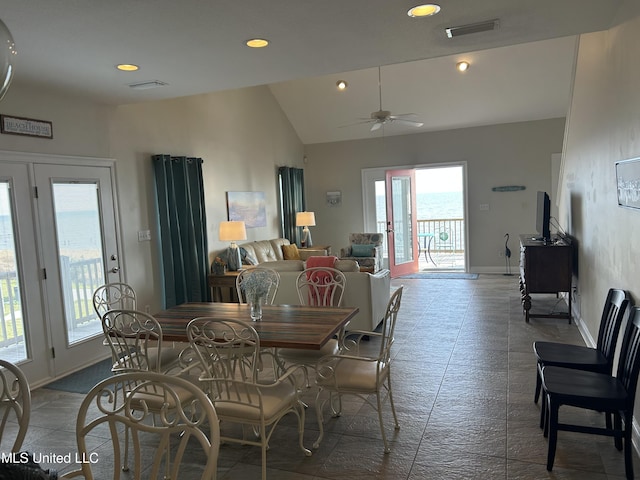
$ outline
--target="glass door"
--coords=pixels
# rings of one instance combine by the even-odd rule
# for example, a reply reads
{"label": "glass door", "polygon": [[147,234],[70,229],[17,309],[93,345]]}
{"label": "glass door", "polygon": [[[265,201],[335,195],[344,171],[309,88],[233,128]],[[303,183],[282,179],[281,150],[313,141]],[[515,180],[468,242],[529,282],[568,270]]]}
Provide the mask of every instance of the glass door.
{"label": "glass door", "polygon": [[0,163],[0,290],[1,294],[0,309],[0,357],[20,366],[30,382],[37,382],[50,376],[50,357],[48,353],[48,337],[43,312],[42,296],[40,291],[41,273],[36,252],[36,237],[34,232],[33,191],[30,185],[29,168],[25,163]]}
{"label": "glass door", "polygon": [[389,256],[389,266],[392,278],[416,272],[418,268],[418,259],[419,251],[416,241],[417,228],[415,190],[415,170],[411,169],[404,170],[390,170],[386,172],[387,235]]}
{"label": "glass door", "polygon": [[105,283],[120,281],[119,253],[117,248],[115,215],[110,168],[49,165],[35,165],[35,179],[38,191],[39,222],[43,243],[46,301],[51,329],[52,354],[56,376],[72,370],[76,367],[80,357],[85,364],[105,357],[101,321],[94,311],[92,301],[92,294],[97,287]]}

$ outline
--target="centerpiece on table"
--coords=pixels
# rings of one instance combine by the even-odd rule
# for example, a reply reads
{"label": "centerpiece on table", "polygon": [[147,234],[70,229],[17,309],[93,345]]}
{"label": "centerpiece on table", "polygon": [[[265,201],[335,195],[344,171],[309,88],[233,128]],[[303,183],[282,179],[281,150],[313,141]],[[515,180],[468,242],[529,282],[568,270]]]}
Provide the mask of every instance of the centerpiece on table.
{"label": "centerpiece on table", "polygon": [[247,302],[250,305],[252,321],[256,321],[262,319],[262,305],[265,303],[267,295],[271,286],[272,281],[269,271],[257,270],[255,271],[249,271],[245,273],[245,276],[241,285],[241,289]]}

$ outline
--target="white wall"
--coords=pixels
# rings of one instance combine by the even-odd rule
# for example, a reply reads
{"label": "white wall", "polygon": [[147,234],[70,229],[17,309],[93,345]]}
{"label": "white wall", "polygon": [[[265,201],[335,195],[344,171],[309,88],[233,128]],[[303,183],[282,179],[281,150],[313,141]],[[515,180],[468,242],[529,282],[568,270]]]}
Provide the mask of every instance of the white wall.
{"label": "white wall", "polygon": [[30,118],[52,122],[53,139],[4,134],[0,134],[0,149],[12,151],[106,158],[110,156],[109,131],[109,115],[112,109],[69,94],[47,89],[43,87],[33,87],[20,85],[15,79],[7,93],[0,103],[0,113],[8,115]]}
{"label": "white wall", "polygon": [[[267,206],[267,227],[248,229],[248,241],[279,237],[277,201],[277,166],[302,166],[303,146],[267,87],[257,87],[148,103],[136,104],[118,107],[112,122],[111,143],[114,157],[118,160],[119,193],[125,251],[126,274],[128,279],[153,310],[160,309],[160,281],[158,267],[157,235],[155,215],[155,195],[151,157],[155,154],[183,155],[204,158],[203,166],[209,250],[210,254],[228,246],[218,240],[218,224],[227,219],[226,191],[265,191]],[[137,231],[152,230],[153,242],[137,242]]]}
{"label": "white wall", "polygon": [[640,266],[638,239],[640,234],[640,211],[617,207],[615,171],[614,165],[617,161],[640,156],[640,90],[637,85],[640,74],[640,5],[637,1],[629,1],[621,15],[620,24],[610,30],[581,36],[560,183],[560,219],[565,229],[577,239],[578,253],[578,298],[582,318],[591,337],[596,339],[602,306],[607,290],[612,287],[623,288],[630,291],[636,302],[640,302],[640,286],[637,273]]}
{"label": "white wall", "polygon": [[[308,145],[304,148],[307,159],[305,174],[307,186],[307,208],[315,212],[317,226],[312,229],[315,244],[331,244],[335,253],[348,244],[348,233],[362,231],[363,223],[361,172],[363,168],[391,166],[416,166],[438,163],[466,161],[468,169],[469,266],[471,272],[504,272],[504,259],[497,254],[503,251],[506,232],[511,235],[511,249],[518,252],[518,233],[535,233],[536,192],[541,189],[552,194],[552,154],[560,152],[562,148],[565,121],[558,119],[498,125],[355,141]],[[330,208],[325,203],[326,191],[342,190],[342,206]],[[527,190],[517,192],[492,192],[492,186],[525,185]],[[489,204],[489,211],[479,209],[480,204]],[[518,257],[515,253],[511,263],[517,267]]]}

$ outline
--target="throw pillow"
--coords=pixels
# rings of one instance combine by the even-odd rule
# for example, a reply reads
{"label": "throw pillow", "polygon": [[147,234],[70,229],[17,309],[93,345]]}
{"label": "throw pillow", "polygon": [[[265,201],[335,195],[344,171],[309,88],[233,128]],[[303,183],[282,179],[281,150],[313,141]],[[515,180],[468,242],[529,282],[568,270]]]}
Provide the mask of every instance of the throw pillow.
{"label": "throw pillow", "polygon": [[296,244],[291,244],[289,245],[282,245],[282,249],[283,255],[284,260],[301,260],[300,256],[299,251]]}
{"label": "throw pillow", "polygon": [[335,256],[310,256],[306,261],[306,268],[321,267],[327,267],[334,268],[335,264],[339,259]]}
{"label": "throw pillow", "polygon": [[239,247],[242,261],[244,265],[256,265],[259,263],[258,262],[254,255],[247,250],[243,247]]}
{"label": "throw pillow", "polygon": [[371,244],[352,244],[352,256],[357,257],[373,257],[374,255],[375,245]]}

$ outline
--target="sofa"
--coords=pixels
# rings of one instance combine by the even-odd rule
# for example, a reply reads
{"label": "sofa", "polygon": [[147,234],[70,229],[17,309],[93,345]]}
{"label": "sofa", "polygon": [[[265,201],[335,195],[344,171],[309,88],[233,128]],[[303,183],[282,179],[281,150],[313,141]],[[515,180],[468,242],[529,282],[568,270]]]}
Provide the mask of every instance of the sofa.
{"label": "sofa", "polygon": [[[390,296],[390,273],[388,269],[382,269],[375,273],[361,272],[358,263],[352,260],[337,260],[335,267],[343,272],[346,278],[346,286],[341,306],[359,307],[359,312],[351,321],[347,329],[373,331],[383,319]],[[247,269],[252,265],[275,269],[280,275],[280,285],[273,303],[280,304],[300,304],[296,288],[296,278],[305,268],[306,252],[299,251],[301,258],[297,260],[285,260],[281,246],[290,244],[287,239],[278,238],[276,239],[248,242],[238,245],[245,250],[244,261]]]}

